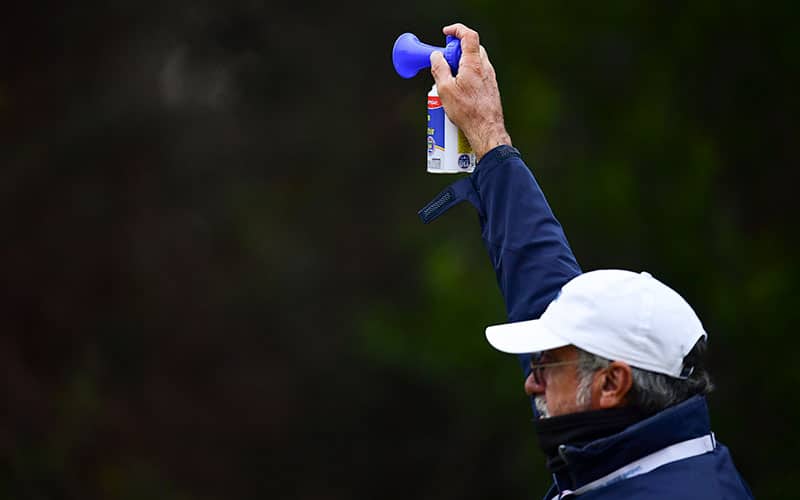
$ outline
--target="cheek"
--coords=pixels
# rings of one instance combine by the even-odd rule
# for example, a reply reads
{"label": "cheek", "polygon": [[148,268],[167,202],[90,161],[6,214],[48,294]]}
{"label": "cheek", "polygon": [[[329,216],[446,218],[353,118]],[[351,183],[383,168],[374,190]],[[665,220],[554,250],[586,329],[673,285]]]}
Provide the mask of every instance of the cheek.
{"label": "cheek", "polygon": [[569,413],[569,409],[566,407],[565,402],[559,397],[551,396],[546,397],[546,405],[548,412],[549,416],[559,416],[564,414]]}
{"label": "cheek", "polygon": [[577,406],[576,401],[577,391],[575,385],[561,377],[554,377],[552,381],[548,381],[546,388],[546,402],[551,416],[563,415],[577,411]]}

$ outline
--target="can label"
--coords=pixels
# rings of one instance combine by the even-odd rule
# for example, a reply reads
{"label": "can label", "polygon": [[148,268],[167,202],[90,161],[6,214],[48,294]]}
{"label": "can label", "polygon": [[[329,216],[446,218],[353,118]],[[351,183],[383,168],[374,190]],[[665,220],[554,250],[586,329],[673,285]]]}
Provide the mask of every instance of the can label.
{"label": "can label", "polygon": [[475,155],[466,137],[447,116],[434,85],[427,99],[427,171],[431,173],[468,173],[473,171],[475,167]]}
{"label": "can label", "polygon": [[438,96],[428,96],[427,107],[428,111],[427,122],[427,132],[428,154],[432,154],[434,150],[445,151],[445,128],[444,130],[445,116],[444,109]]}

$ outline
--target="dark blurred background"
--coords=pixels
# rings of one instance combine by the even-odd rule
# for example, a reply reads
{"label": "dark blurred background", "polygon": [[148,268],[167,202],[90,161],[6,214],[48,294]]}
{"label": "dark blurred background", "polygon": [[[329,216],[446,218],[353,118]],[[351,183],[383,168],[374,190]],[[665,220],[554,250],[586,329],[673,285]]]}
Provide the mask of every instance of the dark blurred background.
{"label": "dark blurred background", "polygon": [[759,498],[791,498],[798,463],[797,326],[800,322],[797,214],[799,16],[796,2],[615,1],[594,3],[465,1],[307,4],[199,0],[168,2],[19,2],[0,13],[0,305],[0,364],[3,386],[0,432],[0,498],[328,499],[539,498],[549,482],[535,439],[516,361],[488,347],[482,329],[506,318],[473,210],[460,206],[430,226],[421,225],[415,212],[453,178],[425,174],[425,97],[432,81],[427,73],[402,81],[391,68],[390,51],[396,35],[410,30],[429,43],[442,44],[441,26],[458,19],[479,30],[498,74],[509,132],[546,192],[584,270],[614,267],[648,271],[675,287],[695,306],[711,336],[711,364],[718,388],[711,398],[713,427]]}

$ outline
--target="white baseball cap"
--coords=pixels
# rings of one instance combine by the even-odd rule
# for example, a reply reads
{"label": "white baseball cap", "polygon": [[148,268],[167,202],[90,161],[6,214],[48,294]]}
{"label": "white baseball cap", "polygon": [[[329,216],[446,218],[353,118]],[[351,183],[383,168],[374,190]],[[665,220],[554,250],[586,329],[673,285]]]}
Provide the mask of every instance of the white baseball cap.
{"label": "white baseball cap", "polygon": [[692,308],[678,293],[645,272],[639,273],[620,270],[598,270],[579,275],[564,285],[558,297],[550,303],[540,319],[491,326],[486,329],[486,337],[491,345],[502,352],[518,354],[537,352],[572,345],[590,353],[612,360],[618,360],[648,371],[681,377],[684,358],[700,338],[707,336],[699,319]]}

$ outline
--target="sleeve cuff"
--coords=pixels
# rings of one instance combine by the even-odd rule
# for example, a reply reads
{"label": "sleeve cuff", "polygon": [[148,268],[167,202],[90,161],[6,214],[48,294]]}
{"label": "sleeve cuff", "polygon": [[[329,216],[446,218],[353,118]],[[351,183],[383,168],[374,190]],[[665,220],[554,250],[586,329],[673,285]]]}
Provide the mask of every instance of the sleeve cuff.
{"label": "sleeve cuff", "polygon": [[430,201],[425,207],[418,211],[418,215],[424,224],[428,224],[462,201],[469,201],[476,209],[482,218],[484,213],[480,197],[476,188],[479,178],[486,175],[496,167],[500,165],[506,160],[513,157],[521,158],[519,151],[514,147],[506,145],[499,145],[488,152],[481,159],[472,175],[454,182]]}

